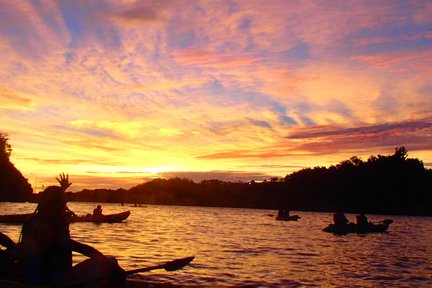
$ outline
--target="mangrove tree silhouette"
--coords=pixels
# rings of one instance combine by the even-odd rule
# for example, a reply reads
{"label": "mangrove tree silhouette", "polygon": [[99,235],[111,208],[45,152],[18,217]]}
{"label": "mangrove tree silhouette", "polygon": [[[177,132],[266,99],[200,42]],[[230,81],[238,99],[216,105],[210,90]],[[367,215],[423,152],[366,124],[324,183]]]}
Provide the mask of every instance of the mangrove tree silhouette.
{"label": "mangrove tree silhouette", "polygon": [[27,201],[31,199],[32,195],[32,187],[17,168],[11,163],[10,158],[12,152],[12,148],[8,141],[8,135],[0,131],[0,201],[11,201],[18,202]]}
{"label": "mangrove tree silhouette", "polygon": [[206,180],[196,183],[187,178],[157,179],[135,186],[128,190],[121,189],[117,190],[100,189],[96,190],[86,190],[76,193],[69,193],[72,201],[82,201],[113,202],[152,204],[204,206],[258,208],[321,211],[331,211],[342,209],[347,212],[356,212],[363,211],[367,213],[388,214],[432,215],[432,170],[425,168],[421,160],[408,158],[408,150],[404,147],[397,147],[393,155],[385,156],[381,155],[371,156],[365,161],[356,156],[329,167],[306,168],[288,175],[283,178],[271,178],[267,181],[259,182],[252,181],[247,183],[238,182],[234,183],[217,180]]}

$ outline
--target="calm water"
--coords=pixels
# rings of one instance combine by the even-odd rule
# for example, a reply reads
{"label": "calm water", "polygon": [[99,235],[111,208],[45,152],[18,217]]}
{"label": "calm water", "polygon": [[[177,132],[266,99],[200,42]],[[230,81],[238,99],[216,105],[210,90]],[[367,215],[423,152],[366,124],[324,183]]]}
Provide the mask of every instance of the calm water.
{"label": "calm water", "polygon": [[[390,218],[394,220],[387,233],[360,235],[335,236],[321,231],[329,222],[332,215],[328,213],[292,212],[303,216],[299,222],[275,221],[274,216],[277,211],[267,210],[166,206],[129,207],[116,204],[103,204],[105,214],[131,210],[131,215],[125,223],[109,224],[75,223],[70,226],[72,238],[94,246],[104,253],[115,256],[124,269],[140,268],[192,255],[197,256],[191,265],[174,272],[159,270],[132,276],[148,280],[184,284],[196,284],[237,286],[245,284],[262,287],[432,287],[432,218],[369,215],[370,221],[380,221]],[[24,213],[34,210],[35,204],[0,203],[0,214]],[[91,212],[96,203],[72,203],[68,206],[78,214]],[[20,226],[0,224],[0,229],[18,241]],[[81,261],[82,257],[75,255],[75,261]],[[348,215],[352,221],[355,215]]]}

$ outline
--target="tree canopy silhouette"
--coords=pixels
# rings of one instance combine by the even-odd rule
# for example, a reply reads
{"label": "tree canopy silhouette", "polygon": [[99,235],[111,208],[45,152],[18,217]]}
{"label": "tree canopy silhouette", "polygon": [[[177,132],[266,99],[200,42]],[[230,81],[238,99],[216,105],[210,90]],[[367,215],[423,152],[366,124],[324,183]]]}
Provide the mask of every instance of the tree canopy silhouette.
{"label": "tree canopy silhouette", "polygon": [[331,211],[342,209],[347,212],[356,212],[363,211],[367,213],[390,214],[432,215],[432,170],[424,168],[423,162],[417,159],[408,158],[408,150],[404,147],[397,147],[393,155],[385,156],[381,155],[369,157],[367,162],[356,156],[327,168],[323,167],[306,168],[280,178],[274,177],[260,183],[253,181],[246,183],[234,183],[217,180],[206,180],[196,183],[187,178],[157,179],[135,186],[128,190],[88,190],[71,195],[75,200],[84,201],[100,201],[154,204],[238,207],[301,210],[324,211]]}
{"label": "tree canopy silhouette", "polygon": [[10,158],[12,152],[12,148],[8,141],[8,136],[6,133],[0,132],[0,201],[16,201],[18,202],[31,200],[32,194],[32,187],[17,168],[11,163]]}
{"label": "tree canopy silhouette", "polygon": [[[75,193],[67,193],[70,201],[82,201],[177,205],[231,207],[323,211],[343,210],[347,212],[360,212],[381,214],[432,215],[432,170],[425,168],[423,162],[418,159],[408,158],[408,150],[404,147],[396,147],[393,155],[372,155],[365,161],[356,156],[329,167],[305,168],[281,178],[273,177],[262,182],[226,182],[214,179],[206,180],[196,183],[188,178],[155,179],[128,189],[111,190],[107,189],[85,190]],[[0,201],[27,201],[32,198],[31,187],[28,182],[9,160],[12,150],[6,134],[0,132]]]}

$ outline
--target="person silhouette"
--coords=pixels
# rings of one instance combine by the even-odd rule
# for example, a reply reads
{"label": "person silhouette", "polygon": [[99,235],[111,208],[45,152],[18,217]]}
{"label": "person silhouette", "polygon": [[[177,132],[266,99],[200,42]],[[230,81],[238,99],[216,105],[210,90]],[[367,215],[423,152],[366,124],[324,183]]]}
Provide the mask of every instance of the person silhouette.
{"label": "person silhouette", "polygon": [[362,226],[364,226],[368,224],[368,219],[365,215],[363,211],[362,211],[359,216],[358,214],[356,217],[356,224]]}
{"label": "person silhouette", "polygon": [[284,209],[280,209],[279,208],[277,217],[284,218],[290,217],[290,210]]}
{"label": "person silhouette", "polygon": [[93,211],[93,216],[102,216],[102,212],[103,208],[102,210],[101,205],[97,205],[97,206]]}
{"label": "person silhouette", "polygon": [[[107,257],[95,248],[72,239],[70,235],[66,206],[67,202],[63,188],[58,186],[49,186],[44,191],[39,194],[39,201],[35,212],[31,218],[23,224],[19,243],[20,249],[20,256],[19,261],[20,271],[23,282],[27,283],[43,285],[57,285],[60,283],[67,283],[101,276],[92,273],[94,269],[88,269],[91,267],[105,267],[104,272],[107,276],[114,274],[123,277],[124,273],[123,269],[119,267],[115,259]],[[90,258],[72,267],[72,251],[78,252]]]}
{"label": "person silhouette", "polygon": [[337,211],[337,212],[333,214],[333,219],[334,225],[341,226],[343,225],[347,225],[349,222],[345,215],[341,211]]}

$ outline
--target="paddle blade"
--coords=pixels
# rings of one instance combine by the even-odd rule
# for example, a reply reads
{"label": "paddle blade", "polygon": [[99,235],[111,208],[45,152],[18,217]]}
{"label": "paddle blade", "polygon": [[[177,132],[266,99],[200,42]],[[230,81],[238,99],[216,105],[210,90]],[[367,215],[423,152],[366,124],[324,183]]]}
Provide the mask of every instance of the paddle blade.
{"label": "paddle blade", "polygon": [[162,264],[154,266],[141,268],[125,271],[125,275],[131,275],[136,273],[152,271],[153,270],[160,269],[164,269],[167,271],[174,271],[182,268],[191,262],[191,261],[196,257],[193,256],[189,257],[173,260],[164,264]]}
{"label": "paddle blade", "polygon": [[182,268],[190,263],[195,257],[193,256],[184,258],[180,259],[177,259],[167,263],[164,265],[164,269],[167,271],[174,271]]}
{"label": "paddle blade", "polygon": [[392,219],[387,219],[383,221],[382,220],[383,224],[388,225],[389,225],[394,222],[393,221]]}

